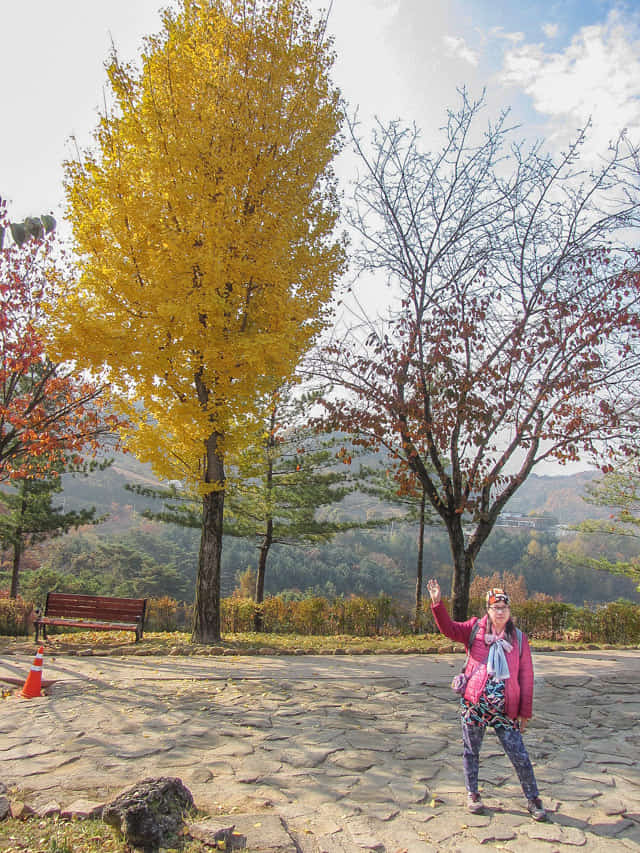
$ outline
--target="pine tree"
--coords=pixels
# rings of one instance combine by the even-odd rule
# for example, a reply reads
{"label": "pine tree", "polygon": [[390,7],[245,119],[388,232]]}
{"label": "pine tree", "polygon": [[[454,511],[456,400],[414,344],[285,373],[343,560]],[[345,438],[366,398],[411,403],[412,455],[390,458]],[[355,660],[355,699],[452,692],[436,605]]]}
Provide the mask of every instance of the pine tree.
{"label": "pine tree", "polygon": [[422,609],[422,598],[424,559],[424,542],[426,526],[440,524],[440,520],[428,502],[424,488],[412,471],[399,459],[395,467],[380,468],[362,467],[359,473],[358,489],[387,503],[403,508],[405,512],[404,521],[418,524],[414,624],[414,630],[419,631],[420,616]]}
{"label": "pine tree", "polygon": [[[226,491],[224,525],[224,534],[257,542],[258,551],[254,596],[256,604],[255,631],[262,631],[262,612],[268,556],[273,545],[293,546],[328,541],[341,532],[355,528],[379,526],[380,522],[364,520],[338,520],[334,511],[344,498],[355,489],[353,470],[342,461],[340,449],[344,443],[339,437],[324,437],[303,426],[307,409],[313,405],[317,394],[295,399],[291,387],[287,385],[272,397],[267,421],[249,437],[247,446],[229,462]],[[202,527],[202,509],[196,495],[172,484],[168,489],[128,486],[133,492],[165,501],[163,511],[145,511],[146,517],[187,527]]]}
{"label": "pine tree", "polygon": [[229,529],[234,535],[251,536],[259,542],[259,552],[254,599],[256,603],[255,630],[261,631],[267,561],[272,545],[299,545],[305,543],[328,541],[341,531],[363,526],[361,522],[337,521],[329,510],[338,505],[354,488],[351,472],[337,458],[336,441],[316,434],[311,430],[300,426],[305,409],[313,403],[313,398],[294,399],[290,387],[284,387],[272,398],[269,418],[261,431],[239,457],[235,474],[237,482],[229,507],[228,519]]}
{"label": "pine tree", "polygon": [[14,598],[18,595],[19,577],[22,556],[27,548],[52,537],[60,536],[72,529],[88,524],[96,523],[95,508],[64,512],[63,507],[53,505],[53,498],[63,490],[60,479],[61,465],[50,468],[47,475],[40,475],[37,479],[25,477],[14,481],[14,490],[0,492],[0,539],[3,549],[12,551],[12,573],[10,597]]}
{"label": "pine tree", "polygon": [[[586,501],[594,505],[607,507],[612,511],[609,519],[591,519],[575,525],[574,529],[585,535],[594,534],[598,535],[601,543],[608,536],[636,540],[640,538],[640,477],[636,467],[637,463],[631,464],[627,461],[622,461],[618,470],[609,472],[600,480],[587,487]],[[640,592],[640,559],[637,554],[628,559],[623,559],[619,551],[615,560],[605,558],[590,550],[588,554],[574,554],[568,549],[563,549],[561,555],[566,563],[621,575],[631,578],[637,585],[636,589]]]}

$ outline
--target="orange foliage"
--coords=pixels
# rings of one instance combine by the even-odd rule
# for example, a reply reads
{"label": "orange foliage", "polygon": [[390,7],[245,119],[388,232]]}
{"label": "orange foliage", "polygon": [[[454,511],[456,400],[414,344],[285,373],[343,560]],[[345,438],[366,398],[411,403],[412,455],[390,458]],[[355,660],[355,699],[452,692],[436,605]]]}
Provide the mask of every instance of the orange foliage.
{"label": "orange foliage", "polygon": [[[67,369],[50,361],[45,352],[45,332],[42,327],[45,303],[54,302],[58,295],[57,274],[52,257],[52,236],[29,240],[21,245],[11,244],[0,249],[0,480],[12,480],[35,476],[44,472],[52,473],[52,466],[64,458],[78,464],[82,452],[96,447],[99,435],[113,429],[115,420],[103,414],[98,397],[101,391],[99,387],[74,375]],[[0,198],[0,229],[8,227],[5,201]]]}
{"label": "orange foliage", "polygon": [[469,596],[471,600],[475,600],[480,599],[484,602],[485,595],[487,590],[494,587],[498,587],[502,588],[506,591],[510,598],[512,606],[524,603],[528,598],[528,594],[525,580],[522,574],[516,577],[513,573],[505,571],[504,573],[494,572],[488,576],[477,575],[471,583]]}

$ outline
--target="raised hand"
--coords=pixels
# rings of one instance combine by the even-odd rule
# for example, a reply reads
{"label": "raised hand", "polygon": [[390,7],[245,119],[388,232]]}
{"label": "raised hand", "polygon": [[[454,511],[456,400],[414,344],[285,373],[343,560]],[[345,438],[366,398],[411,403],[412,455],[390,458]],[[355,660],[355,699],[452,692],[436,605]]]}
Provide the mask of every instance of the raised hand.
{"label": "raised hand", "polygon": [[441,591],[440,586],[436,578],[430,578],[427,583],[427,589],[430,595],[433,604],[438,604],[441,599]]}

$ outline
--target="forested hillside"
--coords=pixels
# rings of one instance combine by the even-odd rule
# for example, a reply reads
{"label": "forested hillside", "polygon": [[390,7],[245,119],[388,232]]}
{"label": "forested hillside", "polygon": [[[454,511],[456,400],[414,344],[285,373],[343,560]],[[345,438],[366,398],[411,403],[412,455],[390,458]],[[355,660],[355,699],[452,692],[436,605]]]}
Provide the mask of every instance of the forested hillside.
{"label": "forested hillside", "polygon": [[574,524],[588,518],[603,517],[607,515],[607,510],[588,504],[582,497],[588,484],[600,475],[592,470],[570,475],[548,476],[530,475],[509,502],[507,509],[510,513],[535,514],[550,513],[560,524]]}
{"label": "forested hillside", "polygon": [[[25,554],[21,590],[38,598],[54,587],[86,592],[103,592],[116,595],[168,595],[188,602],[193,595],[200,531],[148,520],[140,514],[146,509],[160,509],[159,503],[125,489],[125,484],[153,485],[157,482],[150,469],[128,455],[118,455],[111,467],[84,477],[65,477],[65,487],[61,499],[66,509],[96,506],[99,515],[107,516],[104,522],[33,547]],[[476,564],[477,574],[507,571],[524,576],[530,594],[543,593],[574,603],[614,600],[620,597],[640,600],[633,583],[627,579],[566,564],[566,551],[628,554],[629,543],[602,536],[589,541],[566,529],[566,525],[604,513],[581,499],[582,490],[596,474],[589,472],[568,476],[531,476],[508,506],[511,515],[534,516],[551,515],[561,524],[539,529],[503,526],[495,528]],[[395,521],[380,528],[347,531],[330,542],[305,547],[273,545],[266,577],[266,594],[285,593],[296,597],[311,592],[329,596],[354,594],[375,595],[382,592],[410,605],[414,595],[417,551],[417,526]],[[223,595],[231,594],[246,571],[256,569],[257,543],[226,536],[223,551]],[[444,531],[439,527],[427,529],[424,560],[424,576],[438,575],[446,589],[451,572],[448,544]],[[344,499],[344,517],[366,517],[398,514],[400,509],[382,505],[358,491]],[[9,566],[5,558],[0,588],[5,587]]]}

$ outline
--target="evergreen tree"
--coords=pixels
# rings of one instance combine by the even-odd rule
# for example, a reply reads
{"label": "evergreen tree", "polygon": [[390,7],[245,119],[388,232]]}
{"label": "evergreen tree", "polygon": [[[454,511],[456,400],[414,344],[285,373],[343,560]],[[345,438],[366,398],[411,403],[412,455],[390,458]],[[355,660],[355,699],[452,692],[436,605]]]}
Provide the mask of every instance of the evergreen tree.
{"label": "evergreen tree", "polygon": [[360,469],[359,490],[392,505],[402,507],[405,512],[402,520],[418,524],[418,533],[416,567],[415,605],[414,628],[418,632],[422,601],[425,529],[427,525],[439,525],[441,521],[428,502],[425,489],[413,472],[399,460],[395,468],[374,468],[364,467]]}
{"label": "evergreen tree", "polygon": [[[297,545],[328,541],[338,533],[352,528],[378,526],[381,522],[364,520],[340,521],[333,510],[355,488],[352,471],[345,464],[351,457],[339,452],[339,438],[325,438],[302,426],[305,413],[318,396],[314,394],[295,399],[291,387],[287,385],[272,397],[268,420],[247,439],[247,445],[234,459],[228,470],[224,519],[224,534],[257,542],[259,550],[257,565],[254,598],[257,605],[262,605],[268,556],[272,545]],[[197,528],[202,524],[201,507],[197,497],[182,490],[174,483],[167,489],[161,490],[129,485],[131,491],[164,500],[164,509],[159,512],[148,511],[144,513],[149,518]],[[259,606],[256,610],[255,630],[262,630],[262,614]]]}
{"label": "evergreen tree", "polygon": [[46,539],[62,535],[72,529],[83,525],[97,523],[95,516],[95,508],[65,512],[63,507],[53,505],[54,496],[61,492],[60,471],[53,468],[46,474],[37,479],[24,477],[14,481],[15,487],[10,491],[0,492],[0,506],[2,510],[0,517],[0,539],[3,549],[13,551],[10,597],[15,598],[18,592],[19,576],[22,556],[27,548]]}
{"label": "evergreen tree", "polygon": [[[584,521],[573,528],[584,534],[605,534],[609,537],[621,537],[629,541],[636,540],[632,550],[637,550],[637,541],[640,537],[640,474],[628,463],[615,472],[609,472],[600,480],[587,487],[587,494],[584,498],[587,502],[595,505],[609,507],[612,511],[610,518]],[[592,548],[588,554],[579,555],[566,549],[561,552],[566,561],[573,564],[578,563],[589,568],[629,577],[637,584],[636,590],[640,591],[640,557],[637,553],[627,559],[620,559],[622,548],[617,548],[618,559],[614,560],[595,554]]]}
{"label": "evergreen tree", "polygon": [[[235,535],[256,538],[259,544],[259,556],[256,574],[255,603],[260,606],[264,599],[264,587],[268,555],[273,544],[292,545],[328,541],[339,532],[364,525],[360,522],[338,521],[330,509],[341,503],[344,497],[354,490],[351,473],[336,456],[337,439],[325,438],[300,425],[305,412],[318,396],[313,395],[297,400],[292,397],[290,386],[284,386],[272,399],[268,422],[263,430],[239,456],[236,474],[237,484],[230,499],[227,516],[229,532]],[[262,631],[262,612],[258,605],[255,617],[255,631]]]}

